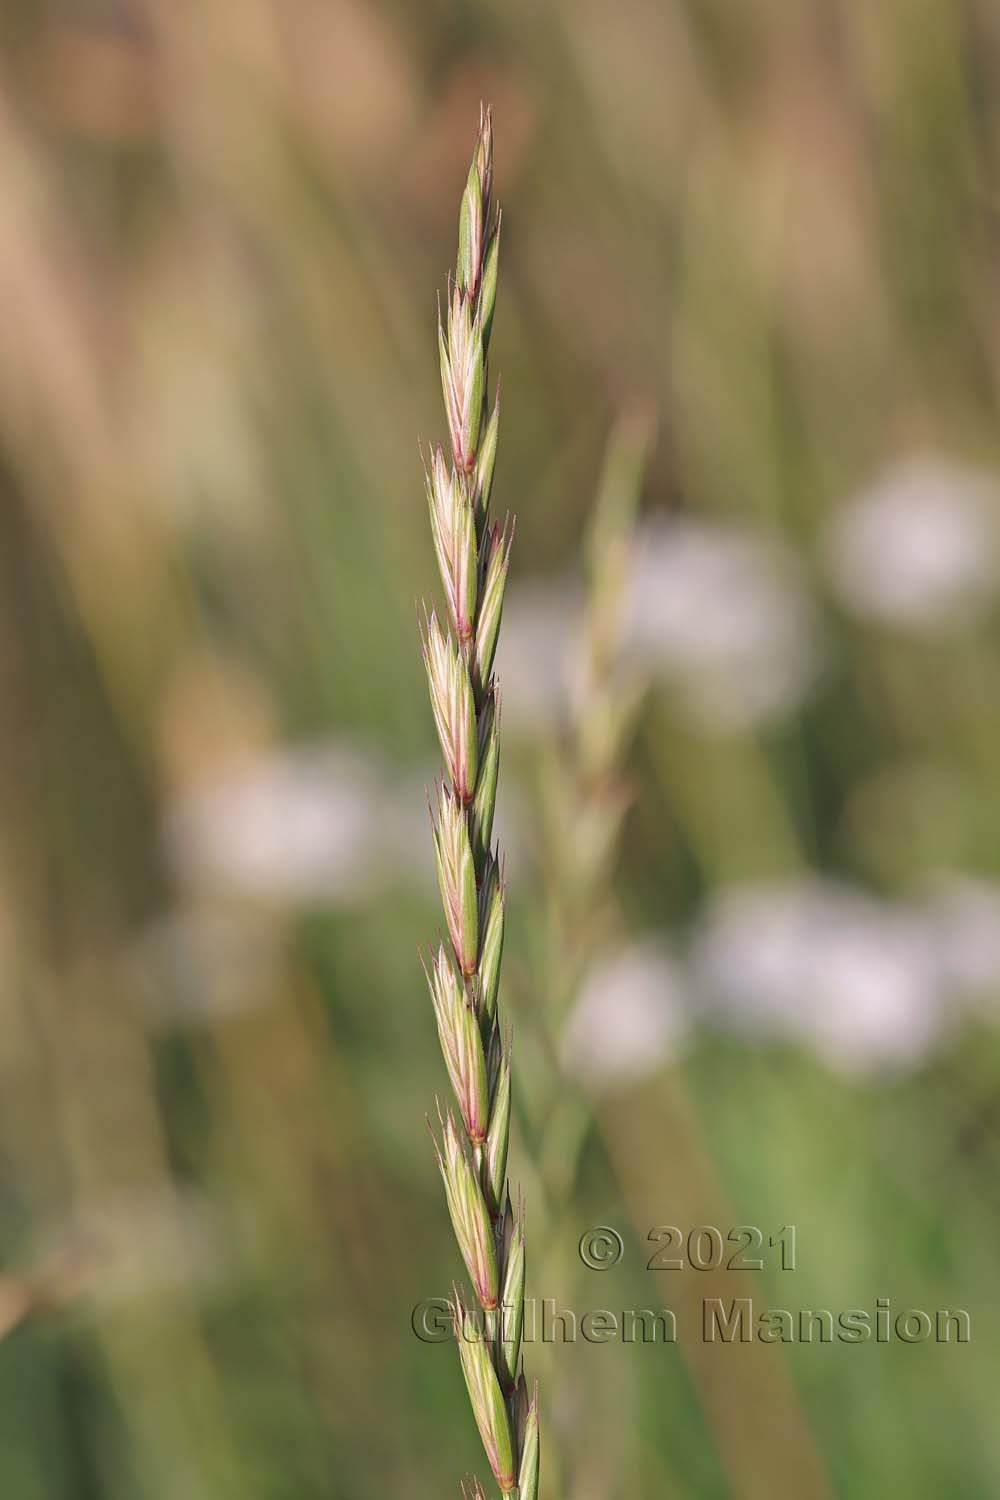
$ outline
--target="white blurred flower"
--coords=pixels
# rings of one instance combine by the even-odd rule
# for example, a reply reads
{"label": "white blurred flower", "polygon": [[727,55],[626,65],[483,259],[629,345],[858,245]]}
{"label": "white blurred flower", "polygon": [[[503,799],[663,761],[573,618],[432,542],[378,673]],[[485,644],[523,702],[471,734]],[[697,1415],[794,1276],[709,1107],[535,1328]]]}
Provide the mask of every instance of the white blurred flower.
{"label": "white blurred flower", "polygon": [[680,703],[703,729],[737,731],[782,717],[801,703],[819,664],[814,610],[793,557],[776,538],[760,536],[746,529],[698,521],[658,519],[638,531],[627,601],[625,653],[647,670],[674,687]]}
{"label": "white blurred flower", "polygon": [[562,1038],[561,1055],[564,1068],[597,1092],[607,1091],[649,1075],[676,1056],[688,1033],[686,985],[681,968],[661,944],[651,941],[637,943],[597,963],[586,978]]}
{"label": "white blurred flower", "polygon": [[832,521],[826,542],[830,575],[844,605],[859,616],[918,631],[961,626],[976,620],[993,596],[1000,578],[1000,481],[995,475],[932,456],[911,458],[890,469],[870,487],[846,503]]}
{"label": "white blurred flower", "polygon": [[386,775],[378,754],[352,747],[334,746],[281,752],[181,798],[168,815],[165,837],[169,857],[181,878],[193,884],[282,901],[350,902],[367,895],[377,874],[381,854],[380,799]]}
{"label": "white blurred flower", "polygon": [[716,1023],[750,1036],[788,1040],[811,1047],[831,1066],[849,1073],[913,1067],[934,1051],[946,1032],[949,1018],[944,1002],[943,973],[936,955],[933,930],[916,912],[880,901],[850,887],[815,877],[797,884],[742,887],[726,891],[711,904],[692,947],[693,970],[709,1015]]}
{"label": "white blurred flower", "polygon": [[565,577],[511,584],[506,591],[502,626],[497,647],[497,673],[500,686],[504,730],[527,736],[544,736],[563,726],[571,710],[583,620],[583,594],[578,584]]}
{"label": "white blurred flower", "polygon": [[[434,889],[435,881],[427,792],[442,769],[437,760],[421,775],[398,771],[375,746],[344,741],[276,751],[179,797],[167,814],[163,836],[167,855],[183,886],[199,901],[213,897],[247,897],[281,905],[354,905],[401,880]],[[190,912],[158,933],[159,960],[151,937],[146,962],[178,966],[178,974],[238,944],[239,914],[194,917]],[[508,860],[516,861],[523,842],[517,788],[508,784],[499,798],[494,828]],[[256,946],[263,962],[264,929],[260,929]],[[219,1004],[240,1004],[233,994]]]}

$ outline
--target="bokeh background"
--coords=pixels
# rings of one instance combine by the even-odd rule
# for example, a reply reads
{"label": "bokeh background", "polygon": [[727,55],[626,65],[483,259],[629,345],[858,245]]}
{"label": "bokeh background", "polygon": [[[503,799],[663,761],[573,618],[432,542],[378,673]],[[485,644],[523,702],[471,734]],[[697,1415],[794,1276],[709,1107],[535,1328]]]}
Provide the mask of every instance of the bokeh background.
{"label": "bokeh background", "polygon": [[[493,101],[504,230],[493,358],[504,384],[497,504],[519,518],[501,652],[505,737],[500,799],[510,890],[504,1002],[515,1024],[518,1089],[511,1167],[528,1200],[529,1294],[574,1309],[672,1306],[682,1323],[677,1346],[531,1346],[526,1363],[543,1380],[544,1497],[986,1497],[1000,1493],[996,1347],[1000,1021],[1000,12],[985,0],[482,0],[8,0],[0,20],[0,805],[0,1493],[8,1500],[323,1500],[342,1496],[455,1494],[466,1470],[485,1472],[453,1349],[414,1338],[410,1310],[459,1273],[424,1118],[446,1085],[417,953],[439,930],[425,801],[437,760],[418,652],[416,603],[435,583],[417,443],[443,435],[433,326],[482,97]],[[971,1344],[706,1347],[691,1320],[707,1294],[788,1307],[968,1309]],[[650,1228],[796,1225],[796,1271],[646,1271]],[[621,1265],[587,1271],[576,1243],[594,1223],[621,1231]]]}

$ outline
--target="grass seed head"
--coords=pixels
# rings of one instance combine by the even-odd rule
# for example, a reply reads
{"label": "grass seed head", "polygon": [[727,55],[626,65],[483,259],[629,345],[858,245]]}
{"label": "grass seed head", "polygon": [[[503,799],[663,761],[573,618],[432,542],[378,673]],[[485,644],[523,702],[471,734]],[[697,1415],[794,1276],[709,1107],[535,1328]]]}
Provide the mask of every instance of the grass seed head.
{"label": "grass seed head", "polygon": [[471,802],[477,781],[479,740],[471,681],[467,665],[460,649],[440,625],[433,611],[425,625],[423,636],[423,652],[432,708],[439,739],[455,796],[463,805]]}
{"label": "grass seed head", "polygon": [[[451,952],[441,943],[427,975],[442,1052],[458,1111],[439,1112],[441,1138],[435,1144],[453,1231],[477,1297],[480,1328],[456,1291],[452,1308],[465,1381],[485,1450],[501,1490],[534,1500],[537,1487],[537,1409],[528,1403],[523,1375],[514,1387],[523,1327],[525,1246],[523,1210],[513,1213],[506,1178],[511,1108],[511,1032],[498,1017],[499,978],[504,936],[504,876],[499,854],[491,848],[499,768],[499,698],[493,670],[514,526],[488,523],[499,433],[499,392],[489,405],[487,359],[497,288],[500,216],[493,203],[493,138],[490,111],[484,108],[459,213],[457,268],[438,318],[439,363],[451,454],[436,446],[425,473],[430,526],[447,609],[424,615],[423,652],[432,709],[449,780],[438,787],[432,817],[435,862]],[[462,1489],[467,1500],[486,1500],[477,1480]]]}
{"label": "grass seed head", "polygon": [[501,1492],[508,1493],[515,1488],[516,1478],[513,1440],[505,1402],[490,1356],[489,1346],[475,1320],[470,1323],[468,1312],[457,1297],[455,1311],[460,1359],[470,1400],[486,1454]]}
{"label": "grass seed head", "polygon": [[470,1143],[481,1146],[486,1140],[489,1113],[486,1062],[478,1020],[464,984],[458,978],[442,944],[428,977],[442,1052]]}
{"label": "grass seed head", "polygon": [[487,1311],[496,1309],[499,1298],[499,1280],[494,1236],[481,1189],[450,1109],[441,1120],[442,1141],[438,1149],[438,1161],[444,1183],[449,1211],[457,1242],[481,1307]]}

